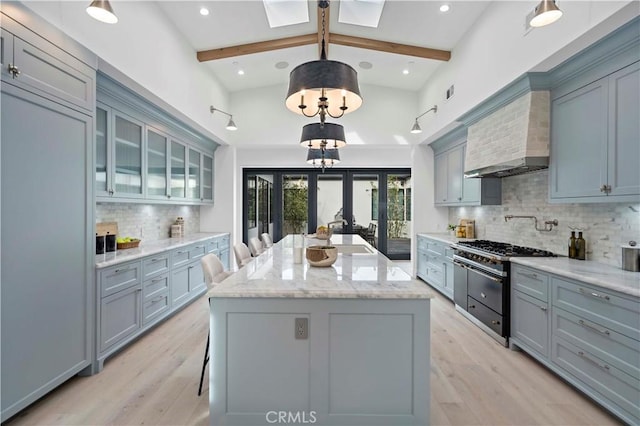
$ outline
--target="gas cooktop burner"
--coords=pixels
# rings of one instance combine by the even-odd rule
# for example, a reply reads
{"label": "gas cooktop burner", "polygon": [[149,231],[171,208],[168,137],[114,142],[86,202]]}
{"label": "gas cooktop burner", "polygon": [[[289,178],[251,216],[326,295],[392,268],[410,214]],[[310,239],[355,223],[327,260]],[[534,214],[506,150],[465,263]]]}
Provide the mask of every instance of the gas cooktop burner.
{"label": "gas cooktop burner", "polygon": [[485,251],[485,252],[502,256],[517,257],[524,257],[528,256],[535,257],[553,257],[557,256],[553,253],[554,252],[504,243],[485,240],[475,240],[477,241],[458,242],[457,246],[469,247],[478,250]]}

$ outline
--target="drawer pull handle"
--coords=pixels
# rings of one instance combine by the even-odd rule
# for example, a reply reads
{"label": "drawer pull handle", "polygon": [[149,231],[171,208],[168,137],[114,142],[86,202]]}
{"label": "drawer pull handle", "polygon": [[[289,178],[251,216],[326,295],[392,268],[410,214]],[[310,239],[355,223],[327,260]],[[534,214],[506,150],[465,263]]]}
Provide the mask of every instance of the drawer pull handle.
{"label": "drawer pull handle", "polygon": [[480,294],[482,298],[486,298],[486,295],[485,294],[481,292]]}
{"label": "drawer pull handle", "polygon": [[128,268],[121,269],[117,269],[113,272],[117,274],[118,273],[124,272],[128,271],[132,269],[131,267],[126,267]]}
{"label": "drawer pull handle", "polygon": [[609,330],[606,329],[602,330],[588,323],[587,324],[583,319],[579,320],[579,324],[586,328],[592,329],[593,330],[599,333],[607,335],[607,336],[611,334],[610,333]]}
{"label": "drawer pull handle", "polygon": [[471,309],[475,309],[477,307],[474,305],[469,305],[470,310]]}
{"label": "drawer pull handle", "polygon": [[583,358],[594,364],[600,368],[609,372],[610,368],[608,365],[602,365],[598,362],[590,357],[582,351],[578,351],[578,355]]}
{"label": "drawer pull handle", "polygon": [[197,249],[201,249],[203,247],[201,246],[196,246],[193,248]]}
{"label": "drawer pull handle", "polygon": [[547,307],[541,306],[540,309],[545,312],[547,311]]}
{"label": "drawer pull handle", "polygon": [[158,278],[156,279],[152,279],[151,282],[153,283],[162,282],[160,281],[164,281],[167,279],[165,278]]}
{"label": "drawer pull handle", "polygon": [[164,298],[164,296],[160,296],[160,297],[155,298],[150,302],[152,303],[156,303],[162,301]]}
{"label": "drawer pull handle", "polygon": [[491,323],[491,324],[498,325],[500,324],[500,321],[496,320],[492,320]]}
{"label": "drawer pull handle", "polygon": [[187,252],[183,251],[178,251],[177,254],[184,254]]}
{"label": "drawer pull handle", "polygon": [[607,295],[600,294],[595,292],[585,290],[584,288],[579,288],[579,291],[584,294],[601,299],[609,301],[610,299],[611,298]]}
{"label": "drawer pull handle", "polygon": [[520,275],[536,280],[538,280],[538,278],[537,274],[533,273],[532,274],[521,272],[519,272]]}

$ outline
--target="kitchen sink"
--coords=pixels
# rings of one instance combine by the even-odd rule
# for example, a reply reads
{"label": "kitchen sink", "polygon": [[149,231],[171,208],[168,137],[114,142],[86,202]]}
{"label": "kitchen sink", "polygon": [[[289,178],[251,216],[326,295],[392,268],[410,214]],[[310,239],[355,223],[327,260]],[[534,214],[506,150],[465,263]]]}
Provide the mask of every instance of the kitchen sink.
{"label": "kitchen sink", "polygon": [[359,244],[331,244],[337,248],[338,253],[347,254],[373,254],[375,253],[372,249],[365,245]]}

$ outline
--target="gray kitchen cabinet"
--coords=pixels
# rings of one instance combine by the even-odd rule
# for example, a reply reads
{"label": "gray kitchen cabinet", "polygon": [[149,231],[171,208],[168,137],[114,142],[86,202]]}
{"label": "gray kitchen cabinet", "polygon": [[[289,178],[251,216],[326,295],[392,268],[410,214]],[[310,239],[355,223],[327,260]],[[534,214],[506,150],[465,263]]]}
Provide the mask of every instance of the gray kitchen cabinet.
{"label": "gray kitchen cabinet", "polygon": [[636,62],[609,75],[553,100],[552,107],[550,180],[550,202],[637,202],[640,198],[640,169],[637,165],[640,157],[640,126],[637,121],[640,114],[640,62]]}
{"label": "gray kitchen cabinet", "polygon": [[640,333],[640,300],[636,297],[524,266],[512,264],[511,323],[510,345],[526,351],[550,369],[627,423],[636,424],[640,422]]}
{"label": "gray kitchen cabinet", "polygon": [[168,176],[168,163],[169,137],[162,132],[151,127],[147,126],[146,170],[146,198],[157,198],[163,200],[168,199],[169,192],[168,185],[169,181]]}
{"label": "gray kitchen cabinet", "polygon": [[105,297],[101,301],[100,313],[99,350],[103,352],[137,332],[141,327],[142,323],[141,308],[141,300],[142,286],[139,284],[135,286]]}
{"label": "gray kitchen cabinet", "polygon": [[[96,56],[59,34],[59,40],[65,42],[65,52],[38,34],[39,30],[48,30],[44,21],[39,21],[25,8],[13,2],[0,4],[2,24],[0,54],[2,65],[0,92],[0,127],[2,131],[0,146],[0,190],[1,268],[0,329],[1,412],[0,421],[5,421],[75,375],[84,371],[91,363],[95,312],[91,300],[94,290],[92,267],[94,245],[92,236],[94,203],[91,170],[94,156],[92,139],[94,125],[93,106],[95,95],[95,71],[89,64]],[[9,64],[17,68],[10,71]]]}
{"label": "gray kitchen cabinet", "polygon": [[189,296],[189,266],[185,266],[172,272],[171,283],[171,303],[172,307],[180,306],[188,300]]}
{"label": "gray kitchen cabinet", "polygon": [[434,204],[440,206],[464,206],[487,205],[501,205],[501,180],[497,178],[464,178],[464,164],[466,148],[466,143],[457,141],[453,144],[437,144],[437,152],[434,157],[434,169],[435,197]]}
{"label": "gray kitchen cabinet", "polygon": [[417,276],[439,291],[449,299],[453,301],[453,251],[447,243],[422,235],[417,235],[418,242],[417,251],[418,255],[417,266]]}
{"label": "gray kitchen cabinet", "polygon": [[99,290],[101,297],[109,296],[120,291],[139,284],[141,281],[141,263],[137,261],[119,264],[99,271]]}
{"label": "gray kitchen cabinet", "polygon": [[99,202],[116,202],[135,203],[148,202],[156,204],[213,204],[214,151],[218,144],[180,122],[108,76],[99,73],[97,81],[98,101],[96,105],[96,196]]}

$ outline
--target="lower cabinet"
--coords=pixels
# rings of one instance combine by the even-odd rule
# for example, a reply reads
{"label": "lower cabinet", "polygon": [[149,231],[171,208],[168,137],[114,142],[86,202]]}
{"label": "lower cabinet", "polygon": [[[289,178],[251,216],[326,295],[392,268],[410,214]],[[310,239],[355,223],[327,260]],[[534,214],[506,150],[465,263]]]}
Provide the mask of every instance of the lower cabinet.
{"label": "lower cabinet", "polygon": [[422,235],[417,235],[417,276],[431,286],[439,291],[449,299],[453,301],[453,251],[448,244],[439,240],[427,237]]}
{"label": "lower cabinet", "polygon": [[96,355],[92,368],[93,374],[100,371],[106,358],[133,340],[143,332],[201,296],[207,290],[201,263],[201,259],[210,247],[215,247],[224,264],[228,269],[229,235],[224,235],[157,254],[140,259],[122,263],[97,270],[97,321]]}
{"label": "lower cabinet", "polygon": [[523,349],[570,383],[628,424],[640,424],[640,299],[611,290],[518,265],[512,264],[511,325],[511,345]]}

